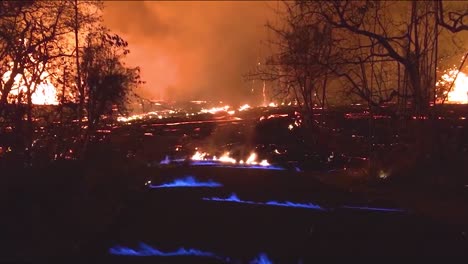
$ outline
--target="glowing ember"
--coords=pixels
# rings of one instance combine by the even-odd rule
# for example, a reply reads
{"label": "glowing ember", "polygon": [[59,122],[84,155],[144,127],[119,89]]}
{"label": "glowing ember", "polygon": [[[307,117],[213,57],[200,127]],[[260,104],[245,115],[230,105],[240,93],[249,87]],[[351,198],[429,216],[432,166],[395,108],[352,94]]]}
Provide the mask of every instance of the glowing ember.
{"label": "glowing ember", "polygon": [[273,102],[272,102],[267,105],[270,107],[278,107],[278,104],[277,104]]}
{"label": "glowing ember", "polygon": [[230,106],[226,105],[227,106],[219,107],[215,107],[208,109],[203,109],[199,112],[204,113],[208,113],[215,114],[221,112],[228,112],[230,108]]}
{"label": "glowing ember", "polygon": [[247,104],[243,104],[245,105],[240,106],[238,110],[240,111],[244,111],[251,108],[251,106]]}
{"label": "glowing ember", "polygon": [[121,116],[117,117],[117,121],[120,122],[129,122],[138,120],[142,120],[146,119],[155,118],[161,119],[164,117],[157,112],[147,112],[147,113],[131,115],[127,117],[125,117]]}

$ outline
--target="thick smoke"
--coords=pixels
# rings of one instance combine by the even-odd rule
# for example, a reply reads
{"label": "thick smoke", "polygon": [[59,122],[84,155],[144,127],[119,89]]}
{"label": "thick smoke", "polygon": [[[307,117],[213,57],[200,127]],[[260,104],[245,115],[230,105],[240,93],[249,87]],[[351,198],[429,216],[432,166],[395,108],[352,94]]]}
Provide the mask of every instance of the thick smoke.
{"label": "thick smoke", "polygon": [[151,99],[192,100],[221,100],[233,103],[249,101],[256,97],[251,95],[253,86],[258,90],[261,85],[246,81],[243,76],[256,65],[258,59],[268,53],[268,46],[263,43],[268,37],[269,33],[265,26],[267,20],[274,20],[277,2],[257,1],[227,1],[185,2],[173,1],[169,2],[151,1],[107,1],[104,13],[104,22],[110,29],[124,37],[129,42],[131,51],[127,61],[130,66],[141,66],[143,79],[147,82],[139,93],[143,96]]}

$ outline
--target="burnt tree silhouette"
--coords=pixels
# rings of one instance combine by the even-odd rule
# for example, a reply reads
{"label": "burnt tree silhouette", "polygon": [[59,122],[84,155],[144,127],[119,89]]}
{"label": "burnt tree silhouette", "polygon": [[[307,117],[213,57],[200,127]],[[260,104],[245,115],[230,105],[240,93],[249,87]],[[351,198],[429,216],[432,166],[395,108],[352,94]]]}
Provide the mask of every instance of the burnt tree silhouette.
{"label": "burnt tree silhouette", "polygon": [[99,124],[102,115],[107,114],[111,114],[115,106],[118,111],[124,111],[127,97],[135,87],[141,83],[139,72],[139,68],[130,68],[125,65],[122,60],[129,52],[128,43],[119,36],[111,33],[105,28],[101,28],[97,31],[91,33],[86,37],[81,66],[82,71],[83,89],[87,95],[85,103],[88,121],[88,127],[85,136],[85,141],[84,148],[82,153],[85,153],[89,138]]}

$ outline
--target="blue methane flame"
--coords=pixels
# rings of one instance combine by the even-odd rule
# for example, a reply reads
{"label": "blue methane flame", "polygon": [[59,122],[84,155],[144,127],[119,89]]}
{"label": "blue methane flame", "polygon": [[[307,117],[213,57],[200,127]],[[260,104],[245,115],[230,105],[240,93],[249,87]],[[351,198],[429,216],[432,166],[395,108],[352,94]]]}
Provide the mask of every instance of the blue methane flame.
{"label": "blue methane flame", "polygon": [[149,185],[150,188],[169,188],[188,187],[200,187],[215,188],[224,186],[220,183],[209,180],[204,182],[200,181],[198,181],[192,176],[187,176],[187,177],[179,179],[175,179],[173,182],[167,183],[160,185]]}
{"label": "blue methane flame", "polygon": [[264,204],[268,205],[275,206],[292,207],[303,208],[319,210],[324,210],[323,208],[318,205],[310,203],[295,203],[287,201],[285,202],[270,201]]}
{"label": "blue methane flame", "polygon": [[273,264],[273,263],[268,257],[265,253],[260,253],[257,258],[256,258],[249,263],[251,264]]}
{"label": "blue methane flame", "polygon": [[[196,249],[186,249],[182,247],[175,251],[169,252],[164,252],[144,243],[140,243],[138,249],[133,249],[128,247],[118,246],[113,247],[109,249],[109,254],[113,255],[122,256],[147,257],[152,257],[156,256],[161,257],[189,256],[206,257],[218,259],[226,261],[230,263],[232,259],[228,257],[222,257],[215,254],[215,253],[203,251]],[[266,253],[260,253],[256,258],[249,262],[251,264],[274,264],[268,257]]]}
{"label": "blue methane flame", "polygon": [[117,246],[113,247],[108,250],[111,255],[130,256],[159,256],[163,257],[180,256],[193,256],[206,257],[219,258],[216,254],[210,252],[206,252],[195,249],[191,249],[179,248],[178,250],[171,252],[164,252],[150,246],[144,243],[140,243],[138,249],[132,249],[127,247]]}
{"label": "blue methane flame", "polygon": [[394,208],[387,208],[369,207],[351,206],[342,206],[342,208],[351,209],[361,210],[372,211],[392,212],[403,212],[406,210]]}
{"label": "blue methane flame", "polygon": [[161,159],[160,164],[164,164],[165,165],[170,164],[171,160],[170,160],[169,156],[166,155],[164,160],[162,160]]}
{"label": "blue methane flame", "polygon": [[325,209],[318,205],[310,203],[296,203],[287,201],[285,202],[270,201],[266,202],[258,202],[252,201],[242,200],[234,193],[233,193],[227,198],[222,198],[216,197],[208,198],[204,198],[202,199],[207,201],[226,202],[231,202],[247,204],[254,204],[258,205],[275,206],[288,207],[303,208],[315,210],[325,211]]}

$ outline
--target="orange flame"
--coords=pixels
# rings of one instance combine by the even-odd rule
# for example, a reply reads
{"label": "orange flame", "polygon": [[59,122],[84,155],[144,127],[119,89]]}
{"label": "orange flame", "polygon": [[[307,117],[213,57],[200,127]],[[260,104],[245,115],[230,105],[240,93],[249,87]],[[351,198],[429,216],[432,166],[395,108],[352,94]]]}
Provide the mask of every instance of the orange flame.
{"label": "orange flame", "polygon": [[[441,76],[441,81],[437,82],[437,86],[449,86],[453,83],[452,90],[443,92],[446,97],[446,102],[454,104],[468,104],[468,75],[463,72],[459,72],[458,70],[450,70]],[[456,81],[455,79],[456,76]]]}
{"label": "orange flame", "polygon": [[[41,105],[58,105],[59,103],[57,99],[57,90],[55,86],[49,82],[50,75],[44,71],[40,76],[41,82],[37,83],[35,91],[31,94],[31,98],[32,104]],[[14,79],[14,83],[11,91],[10,92],[10,102],[12,99],[11,97],[17,97],[21,92],[24,96],[26,94],[28,89],[24,80],[23,80],[21,75],[17,75]],[[10,77],[12,71],[7,71],[2,77],[3,81],[6,82]]]}
{"label": "orange flame", "polygon": [[453,89],[449,92],[448,93],[448,101],[451,102],[464,104],[468,104],[468,77],[465,73],[461,72],[460,72],[457,77],[453,86]]}
{"label": "orange flame", "polygon": [[259,163],[257,160],[257,154],[253,151],[246,160],[247,161],[241,160],[237,160],[234,158],[230,156],[230,152],[224,152],[222,156],[218,157],[214,156],[210,159],[209,157],[208,159],[209,154],[205,152],[196,151],[192,157],[191,156],[191,160],[197,161],[208,160],[217,161],[223,163],[240,164],[251,165],[270,166],[270,163],[266,160],[265,159],[260,161]]}

